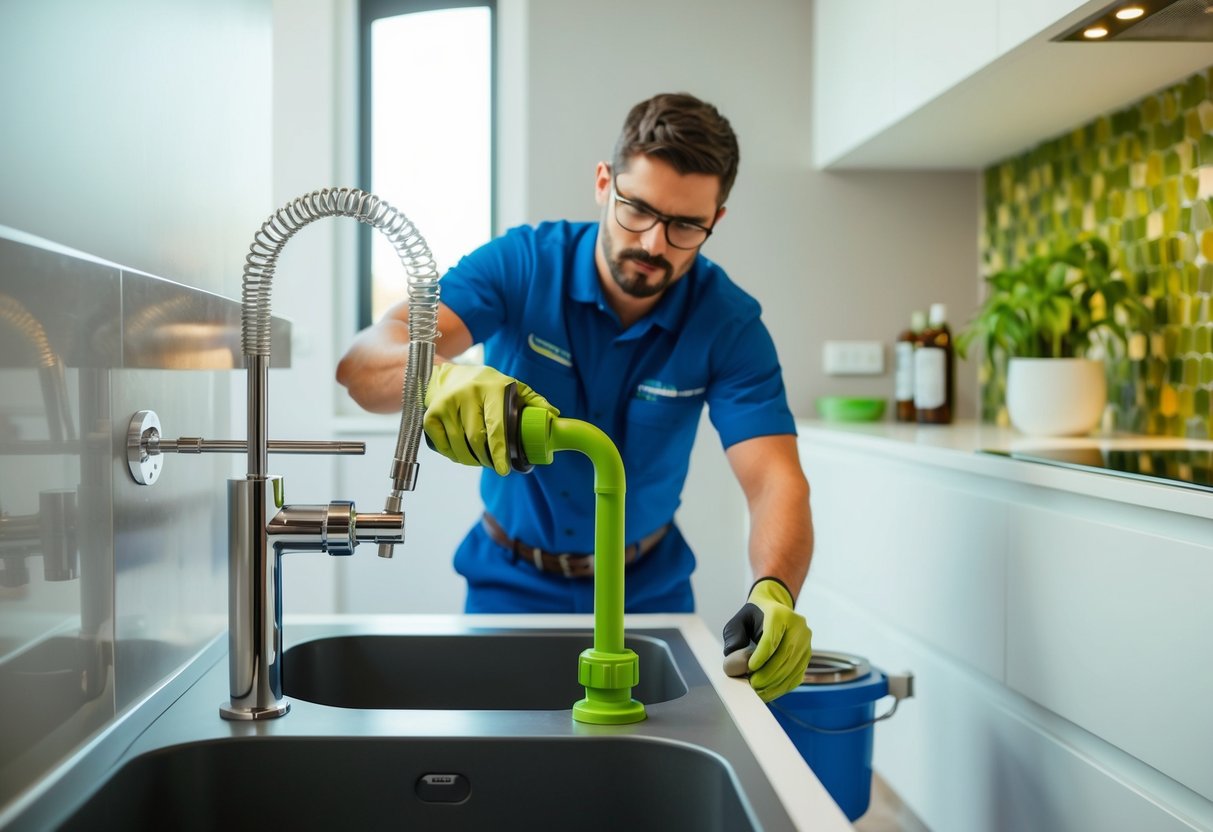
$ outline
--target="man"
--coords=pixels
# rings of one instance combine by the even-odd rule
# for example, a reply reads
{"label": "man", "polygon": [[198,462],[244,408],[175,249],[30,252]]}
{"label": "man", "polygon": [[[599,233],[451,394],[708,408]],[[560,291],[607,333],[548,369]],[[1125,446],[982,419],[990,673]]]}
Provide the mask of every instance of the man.
{"label": "man", "polygon": [[[739,151],[731,125],[713,106],[686,94],[662,94],[635,106],[628,115],[611,163],[597,164],[594,196],[602,211],[598,223],[557,222],[513,229],[464,258],[442,279],[436,366],[427,391],[425,430],[436,450],[461,463],[486,466],[480,491],[487,510],[457,550],[454,568],[468,580],[467,612],[585,612],[593,609],[594,497],[590,464],[578,454],[565,454],[526,475],[510,473],[503,421],[505,387],[516,379],[524,403],[596,424],[617,444],[626,469],[626,607],[629,612],[691,612],[694,555],[673,522],[702,408],[705,403],[748,504],[751,519],[750,558],[756,581],[743,608],[725,627],[726,653],[758,641],[748,665],[752,687],[767,701],[799,685],[809,657],[811,633],[793,603],[807,572],[813,545],[808,486],[800,466],[779,364],[757,303],[699,252],[726,213],[724,205],[737,173]],[[398,410],[401,369],[407,357],[407,304],[400,304],[358,337],[338,366],[337,378],[363,408],[379,412]],[[477,342],[485,345],[485,368],[445,363]]]}

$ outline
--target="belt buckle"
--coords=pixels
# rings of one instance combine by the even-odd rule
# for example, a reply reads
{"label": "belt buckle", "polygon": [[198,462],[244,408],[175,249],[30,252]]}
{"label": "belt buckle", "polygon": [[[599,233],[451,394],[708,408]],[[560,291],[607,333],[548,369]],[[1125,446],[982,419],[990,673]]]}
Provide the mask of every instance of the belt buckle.
{"label": "belt buckle", "polygon": [[561,553],[555,557],[560,565],[563,575],[567,578],[572,577],[572,572],[570,566],[570,557],[569,553]]}
{"label": "belt buckle", "polygon": [[532,547],[532,562],[536,569],[540,571],[544,571],[543,552],[539,547]]}

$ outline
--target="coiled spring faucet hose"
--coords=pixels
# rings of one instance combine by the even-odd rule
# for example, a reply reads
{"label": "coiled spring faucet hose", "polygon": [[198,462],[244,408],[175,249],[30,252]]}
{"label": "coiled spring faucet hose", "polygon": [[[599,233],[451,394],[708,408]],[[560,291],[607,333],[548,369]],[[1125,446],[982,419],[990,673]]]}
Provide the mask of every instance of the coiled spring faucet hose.
{"label": "coiled spring faucet hose", "polygon": [[[267,474],[268,434],[268,374],[271,344],[271,301],[272,283],[277,261],[284,246],[301,228],[322,217],[345,216],[374,227],[389,239],[408,275],[410,345],[402,393],[402,419],[390,475],[393,482],[384,509],[399,513],[403,492],[415,488],[417,452],[422,430],[425,391],[432,368],[439,293],[439,275],[429,247],[413,223],[400,211],[377,196],[358,189],[335,188],[316,191],[295,199],[270,215],[256,234],[245,262],[242,284],[242,348],[248,373],[248,478],[264,478]],[[392,557],[392,544],[380,544],[379,556]]]}

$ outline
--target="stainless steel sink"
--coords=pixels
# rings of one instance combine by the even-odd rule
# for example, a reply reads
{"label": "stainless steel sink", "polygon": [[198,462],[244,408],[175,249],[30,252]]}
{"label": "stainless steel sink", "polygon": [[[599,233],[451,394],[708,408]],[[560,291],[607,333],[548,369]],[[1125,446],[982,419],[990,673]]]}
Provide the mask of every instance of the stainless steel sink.
{"label": "stainless steel sink", "polygon": [[[287,623],[284,629],[284,693],[294,701],[288,716],[258,723],[221,720],[214,709],[230,692],[225,638],[219,638],[110,727],[28,803],[0,818],[4,831],[143,829],[422,829],[733,830],[788,832],[798,829],[742,730],[705,671],[698,654],[711,638],[690,615],[681,623],[701,641],[695,648],[676,624],[631,628],[625,643],[639,655],[641,683],[633,693],[646,704],[647,720],[620,726],[585,725],[572,719],[571,705],[584,694],[576,680],[577,656],[593,639],[588,626],[513,626],[511,617],[479,617],[486,620],[340,617]],[[766,708],[756,706],[746,718],[774,722]]]}
{"label": "stainless steel sink", "polygon": [[[443,635],[357,635],[323,638],[292,646],[283,655],[283,691],[288,697],[336,707],[376,709],[525,710],[566,710],[585,695],[577,679],[578,655],[593,644],[590,633],[560,632]],[[685,695],[688,689],[664,640],[633,635],[624,644],[639,655],[640,680],[632,696],[646,705],[669,701]]]}
{"label": "stainless steel sink", "polygon": [[650,738],[526,738],[251,738],[192,743],[149,752],[128,762],[60,828],[64,830],[360,829],[507,830],[519,829],[634,830],[748,830],[760,828],[739,792],[731,767],[718,755],[685,744]]}

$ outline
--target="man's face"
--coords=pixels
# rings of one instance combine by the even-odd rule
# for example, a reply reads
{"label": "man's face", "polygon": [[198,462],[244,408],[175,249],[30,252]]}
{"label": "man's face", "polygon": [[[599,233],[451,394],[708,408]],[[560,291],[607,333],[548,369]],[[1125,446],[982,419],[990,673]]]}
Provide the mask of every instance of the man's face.
{"label": "man's face", "polygon": [[699,248],[685,249],[672,246],[667,236],[667,222],[659,221],[646,231],[631,231],[619,224],[616,201],[612,193],[612,178],[618,196],[630,203],[633,211],[638,207],[685,222],[711,228],[725,212],[716,202],[719,191],[719,177],[707,174],[679,174],[671,165],[660,159],[639,155],[632,157],[626,169],[616,170],[601,162],[597,169],[596,198],[603,210],[599,234],[603,256],[612,281],[627,295],[638,299],[657,296],[690,269]]}

